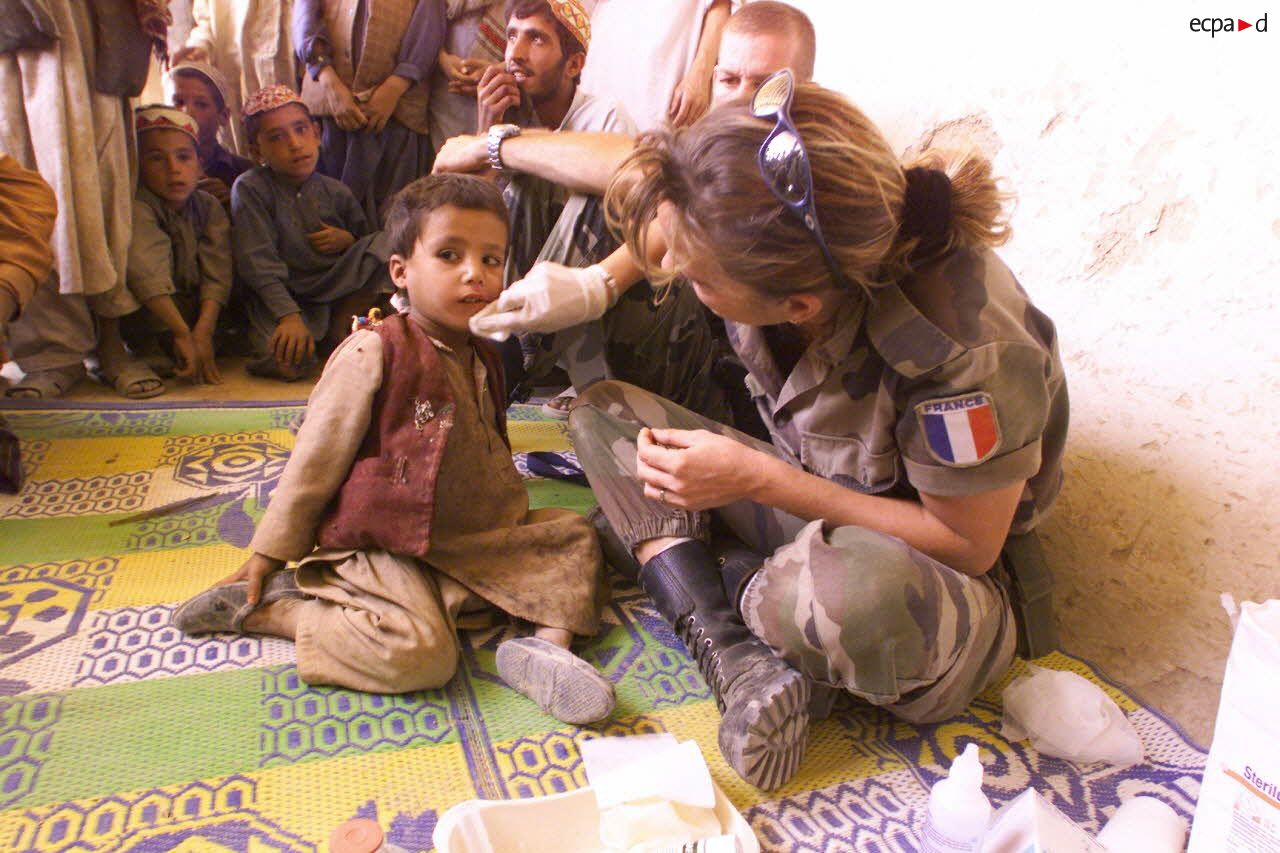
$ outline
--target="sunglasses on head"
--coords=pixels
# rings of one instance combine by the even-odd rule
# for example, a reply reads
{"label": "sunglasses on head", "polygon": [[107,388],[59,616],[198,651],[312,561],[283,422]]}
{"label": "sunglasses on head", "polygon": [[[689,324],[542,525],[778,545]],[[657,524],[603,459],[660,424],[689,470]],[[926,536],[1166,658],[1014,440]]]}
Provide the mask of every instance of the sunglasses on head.
{"label": "sunglasses on head", "polygon": [[759,118],[776,120],[775,126],[765,139],[758,152],[758,163],[761,176],[776,197],[801,220],[820,250],[837,285],[843,287],[847,285],[847,280],[831,252],[818,222],[813,181],[807,152],[789,113],[794,93],[794,79],[790,69],[782,69],[763,81],[752,97],[750,104],[751,113]]}

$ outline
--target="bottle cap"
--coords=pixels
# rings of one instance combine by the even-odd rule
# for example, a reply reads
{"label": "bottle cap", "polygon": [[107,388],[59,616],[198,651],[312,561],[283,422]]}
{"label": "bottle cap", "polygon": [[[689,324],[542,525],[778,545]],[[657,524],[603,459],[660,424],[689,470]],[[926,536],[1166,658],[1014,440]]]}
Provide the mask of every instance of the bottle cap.
{"label": "bottle cap", "polygon": [[330,853],[374,853],[382,846],[384,835],[382,828],[376,821],[365,819],[353,819],[345,822],[333,830],[330,837]]}
{"label": "bottle cap", "polygon": [[981,786],[983,774],[983,769],[980,759],[979,749],[976,743],[970,742],[962,753],[954,759],[949,772],[949,778],[974,786]]}

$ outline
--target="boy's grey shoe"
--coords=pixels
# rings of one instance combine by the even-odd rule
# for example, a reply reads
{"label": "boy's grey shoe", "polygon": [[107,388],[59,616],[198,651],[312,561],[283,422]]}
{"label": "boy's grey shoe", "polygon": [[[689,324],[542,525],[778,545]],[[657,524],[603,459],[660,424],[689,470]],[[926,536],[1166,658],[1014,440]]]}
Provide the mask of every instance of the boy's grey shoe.
{"label": "boy's grey shoe", "polygon": [[590,664],[570,651],[540,638],[531,636],[506,641],[499,645],[496,656],[497,672],[510,687],[535,702],[542,710],[563,722],[578,725],[601,721],[612,713],[616,700],[613,685]]}
{"label": "boy's grey shoe", "polygon": [[212,587],[198,594],[180,606],[174,614],[172,624],[186,634],[228,632],[242,633],[243,621],[258,607],[285,598],[304,597],[304,593],[298,588],[294,570],[280,570],[272,573],[264,580],[259,602],[252,605],[247,601],[248,583],[244,581]]}

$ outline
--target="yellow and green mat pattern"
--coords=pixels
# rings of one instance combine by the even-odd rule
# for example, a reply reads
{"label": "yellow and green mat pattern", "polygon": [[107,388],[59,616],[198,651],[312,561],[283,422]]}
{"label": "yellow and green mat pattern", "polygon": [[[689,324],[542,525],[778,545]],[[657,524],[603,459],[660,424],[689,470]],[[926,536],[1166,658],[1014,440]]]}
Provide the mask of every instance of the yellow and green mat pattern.
{"label": "yellow and green mat pattern", "polygon": [[[616,684],[619,705],[613,719],[595,728],[564,726],[506,687],[495,675],[493,654],[506,629],[468,635],[459,674],[444,689],[387,697],[303,684],[297,676],[291,643],[258,637],[186,637],[170,625],[176,604],[235,570],[288,457],[297,405],[77,407],[67,404],[5,412],[22,443],[26,483],[17,496],[0,496],[0,851],[321,851],[333,827],[352,817],[375,818],[405,850],[426,851],[440,813],[466,799],[531,797],[585,784],[578,744],[588,738],[663,731],[698,742],[717,782],[747,817],[766,851],[912,851],[929,788],[969,741],[982,746],[987,791],[997,807],[1032,784],[1078,823],[1095,832],[1122,799],[1151,793],[1189,816],[1198,794],[1205,754],[1168,722],[1076,659],[1055,653],[1040,664],[1077,671],[1101,684],[1133,719],[1147,746],[1148,761],[1134,768],[1076,767],[1000,738],[999,683],[974,702],[966,715],[943,725],[917,727],[848,701],[813,729],[803,769],[785,788],[765,795],[740,782],[717,754],[715,705],[683,647],[640,591],[617,579],[602,633],[581,652]],[[527,451],[569,449],[562,424],[543,420],[534,407],[513,407],[510,427],[519,468]],[[586,510],[594,503],[589,490],[559,480],[528,479],[532,503]]]}

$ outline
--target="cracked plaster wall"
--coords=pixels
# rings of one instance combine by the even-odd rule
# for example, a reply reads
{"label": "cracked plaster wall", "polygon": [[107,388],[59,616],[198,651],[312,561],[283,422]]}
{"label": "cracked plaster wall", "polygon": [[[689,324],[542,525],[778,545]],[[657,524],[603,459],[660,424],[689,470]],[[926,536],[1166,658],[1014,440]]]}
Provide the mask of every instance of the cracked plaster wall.
{"label": "cracked plaster wall", "polygon": [[[1280,318],[1275,294],[1280,281],[1280,120],[1275,87],[1280,78],[1280,10],[1272,9],[1270,31],[1210,36],[1189,32],[1190,15],[1226,14],[1226,4],[1172,4],[1135,9],[1086,4],[1064,9],[1032,4],[876,6],[797,0],[819,28],[816,80],[844,92],[878,122],[897,150],[972,141],[989,154],[1018,197],[1012,242],[1000,251],[1035,300],[1056,321],[1073,404],[1064,493],[1041,534],[1057,583],[1055,602],[1064,647],[1093,661],[1177,719],[1198,741],[1209,743],[1230,636],[1218,593],[1256,600],[1280,596],[1276,519],[1270,502],[1280,491]],[[1231,8],[1260,18],[1265,8]]]}

